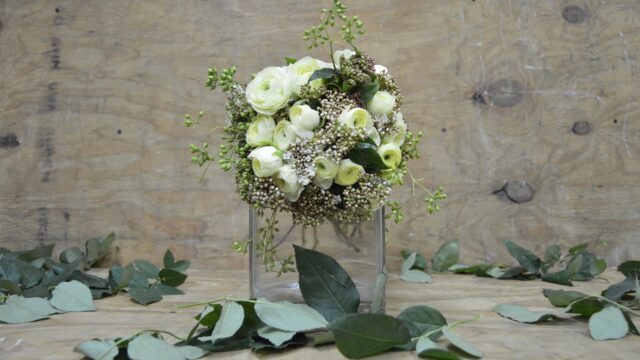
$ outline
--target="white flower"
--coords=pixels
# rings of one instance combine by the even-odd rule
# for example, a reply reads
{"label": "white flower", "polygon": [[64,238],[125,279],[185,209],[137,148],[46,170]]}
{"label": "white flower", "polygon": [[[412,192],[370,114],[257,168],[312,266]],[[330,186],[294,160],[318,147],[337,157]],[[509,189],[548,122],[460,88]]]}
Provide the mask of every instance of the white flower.
{"label": "white flower", "polygon": [[264,146],[266,147],[255,148],[247,157],[252,160],[252,168],[256,176],[261,177],[268,177],[277,173],[283,162],[281,152],[273,146]]}
{"label": "white flower", "polygon": [[274,131],[273,140],[274,145],[280,150],[284,151],[288,149],[293,142],[297,139],[296,129],[289,121],[285,120],[280,120],[276,126]]}
{"label": "white flower", "polygon": [[289,117],[296,130],[297,135],[305,139],[313,138],[313,129],[320,124],[320,116],[318,112],[305,104],[297,103],[289,109]]}
{"label": "white flower", "polygon": [[377,64],[375,65],[374,66],[374,70],[376,74],[379,74],[388,73],[388,69],[385,66]]}
{"label": "white flower", "polygon": [[284,192],[285,196],[288,200],[293,202],[298,200],[299,197],[304,188],[298,181],[298,176],[295,171],[293,167],[289,165],[282,165],[279,169],[274,179],[277,186]]}
{"label": "white flower", "polygon": [[336,69],[340,69],[340,59],[343,55],[345,59],[349,59],[351,57],[356,54],[356,52],[350,49],[343,49],[345,50],[335,51],[333,55],[333,59]]}
{"label": "white flower", "polygon": [[365,172],[364,168],[360,165],[355,163],[349,159],[345,159],[341,161],[339,168],[338,173],[334,181],[338,184],[344,186],[350,186],[356,183],[359,179]]}
{"label": "white flower", "polygon": [[339,115],[338,120],[339,123],[345,125],[349,128],[366,128],[372,125],[372,119],[370,114],[365,110],[361,108],[354,108],[345,110]]}
{"label": "white flower", "polygon": [[406,137],[407,127],[406,123],[403,119],[402,113],[398,112],[394,117],[395,122],[395,126],[394,130],[390,133],[384,136],[382,143],[385,144],[391,143],[399,147],[403,145]]}
{"label": "white flower", "polygon": [[399,147],[393,144],[384,144],[377,149],[377,151],[380,156],[385,164],[390,168],[395,169],[399,165],[402,160],[402,155],[401,151]]}
{"label": "white flower", "polygon": [[380,146],[381,140],[380,134],[379,133],[375,127],[371,126],[367,128],[367,133],[368,137],[372,139],[376,146]]}
{"label": "white flower", "polygon": [[297,83],[296,76],[285,67],[267,67],[257,73],[252,81],[247,85],[246,94],[247,100],[256,112],[266,115],[272,115],[285,106],[290,99],[296,87]]}
{"label": "white flower", "polygon": [[246,142],[250,145],[254,147],[266,146],[271,144],[273,139],[273,134],[276,126],[274,120],[271,116],[263,115],[258,115],[250,125],[247,131],[246,136]]}
{"label": "white flower", "polygon": [[[296,77],[296,86],[294,93],[299,96],[300,87],[308,82],[311,75],[317,70],[324,68],[331,68],[332,65],[309,56],[306,56],[289,65],[288,64],[288,68]],[[315,88],[322,84],[322,79],[317,79],[313,80],[311,85]]]}
{"label": "white flower", "polygon": [[386,91],[378,91],[370,101],[367,105],[367,108],[371,114],[376,115],[387,115],[392,111],[395,106],[396,102],[396,97],[388,92]]}
{"label": "white flower", "polygon": [[338,165],[324,156],[319,156],[314,159],[315,171],[314,184],[319,187],[323,189],[327,189],[332,186],[333,181],[337,174],[339,169]]}

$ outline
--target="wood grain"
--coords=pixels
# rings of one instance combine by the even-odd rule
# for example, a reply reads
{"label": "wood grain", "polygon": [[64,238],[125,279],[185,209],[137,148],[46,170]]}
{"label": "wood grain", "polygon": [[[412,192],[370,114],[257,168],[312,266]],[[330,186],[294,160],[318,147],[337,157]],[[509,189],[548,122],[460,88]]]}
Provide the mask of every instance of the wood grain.
{"label": "wood grain", "polygon": [[[281,64],[284,56],[301,57],[306,53],[300,32],[318,19],[317,1],[270,0],[214,1],[196,0],[84,1],[0,0],[0,246],[19,248],[55,241],[60,249],[115,230],[122,262],[137,257],[157,259],[168,246],[180,255],[210,266],[239,269],[246,266],[246,259],[231,254],[230,243],[247,237],[247,209],[234,194],[231,177],[212,167],[203,185],[196,182],[201,172],[189,163],[188,143],[217,142],[217,135],[181,128],[181,114],[205,109],[213,122],[224,121],[223,97],[211,94],[201,86],[207,66],[237,65],[240,80],[268,65]],[[419,201],[412,201],[409,186],[392,195],[406,204],[407,223],[390,227],[389,255],[406,247],[430,253],[442,242],[455,238],[461,240],[464,260],[505,260],[506,253],[498,242],[506,237],[539,251],[552,242],[569,246],[584,241],[606,240],[608,247],[601,250],[611,264],[640,256],[640,104],[637,86],[640,75],[640,3],[628,0],[487,1],[353,0],[347,3],[364,19],[368,33],[359,45],[394,73],[407,99],[403,110],[412,128],[426,131],[422,158],[412,164],[413,172],[433,187],[443,185],[449,195],[441,213],[427,218]],[[534,192],[529,201],[516,203],[498,189],[513,181],[525,182]],[[571,130],[578,121],[589,123],[589,131],[578,134]],[[322,51],[314,51],[312,55],[326,57]]]}
{"label": "wood grain", "polygon": [[[637,357],[638,339],[633,335],[614,341],[595,341],[590,338],[587,323],[581,320],[535,325],[522,324],[502,318],[493,312],[492,308],[501,303],[517,304],[535,310],[551,309],[542,292],[543,288],[567,288],[539,281],[510,281],[449,274],[433,274],[434,284],[417,284],[400,281],[394,272],[387,287],[387,313],[395,316],[408,306],[424,304],[434,307],[442,312],[449,322],[465,320],[480,314],[481,320],[456,328],[455,332],[482,351],[487,359],[631,359]],[[110,338],[130,335],[142,329],[162,329],[171,331],[180,336],[188,333],[200,308],[176,309],[175,306],[211,300],[223,296],[248,297],[248,275],[246,271],[213,270],[194,270],[189,272],[189,278],[182,288],[186,295],[168,296],[160,302],[144,307],[131,302],[125,294],[96,301],[97,313],[73,313],[56,315],[47,320],[26,324],[0,326],[0,353],[3,359],[80,359],[80,355],[70,352],[77,343],[94,338]],[[343,359],[333,345],[317,348],[302,348],[271,356],[280,359]],[[577,282],[574,290],[597,295],[606,285],[603,281]],[[260,357],[247,350],[211,355],[207,358],[235,359],[240,358],[254,359]],[[373,358],[378,359],[416,359],[415,353],[393,351]],[[608,271],[603,277],[613,282],[621,280],[619,272]]]}

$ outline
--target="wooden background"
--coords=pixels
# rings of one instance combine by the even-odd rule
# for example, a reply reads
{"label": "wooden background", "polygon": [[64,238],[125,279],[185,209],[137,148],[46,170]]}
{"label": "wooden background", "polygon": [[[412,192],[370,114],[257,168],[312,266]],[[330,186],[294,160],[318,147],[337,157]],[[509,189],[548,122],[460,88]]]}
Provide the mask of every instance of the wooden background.
{"label": "wooden background", "polygon": [[[202,85],[208,67],[236,64],[240,80],[268,65],[283,63],[283,56],[300,57],[306,54],[301,31],[317,21],[320,5],[317,1],[284,0],[109,0],[0,0],[0,246],[18,249],[55,241],[59,249],[81,243],[87,238],[116,231],[121,261],[142,258],[157,259],[167,246],[200,264],[217,268],[241,268],[247,259],[232,253],[230,244],[247,236],[247,209],[234,193],[233,179],[212,166],[204,184],[198,184],[200,170],[189,163],[188,143],[217,142],[215,135],[181,127],[181,114],[205,109],[211,121],[223,122],[223,97],[209,92]],[[401,226],[390,226],[389,254],[394,255],[403,247],[431,253],[444,241],[455,238],[461,240],[464,261],[508,259],[499,241],[508,238],[540,251],[550,242],[569,245],[584,241],[607,241],[607,247],[599,250],[613,263],[640,256],[640,2],[632,0],[448,0],[352,0],[347,3],[365,22],[368,33],[358,44],[395,75],[407,99],[403,112],[411,127],[426,132],[421,159],[412,163],[413,172],[433,187],[441,184],[450,196],[439,215],[426,216],[419,201],[413,201],[408,187],[393,194],[407,206],[407,221]],[[327,57],[320,50],[312,55]]]}

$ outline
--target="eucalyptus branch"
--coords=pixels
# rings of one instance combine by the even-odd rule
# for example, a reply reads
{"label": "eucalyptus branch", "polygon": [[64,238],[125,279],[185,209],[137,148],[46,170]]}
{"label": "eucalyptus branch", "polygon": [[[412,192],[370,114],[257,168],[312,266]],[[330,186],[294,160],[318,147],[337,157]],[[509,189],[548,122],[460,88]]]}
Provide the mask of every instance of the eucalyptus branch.
{"label": "eucalyptus branch", "polygon": [[623,305],[599,295],[590,295],[573,301],[568,305],[567,305],[566,309],[570,309],[574,304],[581,302],[588,299],[595,299],[604,301],[616,306],[617,307],[630,313],[637,316],[640,316],[640,312],[635,311]]}
{"label": "eucalyptus branch", "polygon": [[481,315],[480,314],[476,314],[472,319],[469,319],[460,321],[453,323],[450,325],[445,325],[433,330],[427,332],[423,334],[416,337],[411,338],[411,341],[414,341],[424,337],[428,337],[441,331],[446,326],[447,326],[452,329],[458,326],[480,320],[481,319]]}

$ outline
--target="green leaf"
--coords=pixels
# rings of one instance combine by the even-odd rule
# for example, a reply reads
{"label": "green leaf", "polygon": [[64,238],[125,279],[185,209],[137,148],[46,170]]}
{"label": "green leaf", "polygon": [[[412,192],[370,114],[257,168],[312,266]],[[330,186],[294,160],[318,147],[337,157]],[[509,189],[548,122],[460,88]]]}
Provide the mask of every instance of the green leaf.
{"label": "green leaf", "polygon": [[378,91],[380,86],[378,81],[376,80],[362,85],[359,91],[363,104],[367,105],[373,98]]}
{"label": "green leaf", "polygon": [[[415,305],[404,310],[396,317],[400,320],[404,320],[409,322],[416,326],[421,334],[435,330],[447,325],[447,322],[445,318],[437,309],[424,305]],[[433,340],[437,340],[441,334],[439,331],[429,336]]]}
{"label": "green leaf", "polygon": [[361,358],[381,353],[396,346],[405,344],[411,340],[410,334],[401,321],[387,315],[381,314],[351,314],[335,320],[329,326],[330,330],[334,333],[336,345],[341,354],[348,358],[355,359]]}
{"label": "green leaf", "polygon": [[330,68],[323,68],[314,71],[309,78],[308,82],[310,82],[317,79],[328,79],[338,74],[334,69]]}
{"label": "green leaf", "polygon": [[185,358],[183,359],[189,360],[198,359],[206,355],[206,352],[199,348],[194,346],[174,346],[174,348]]}
{"label": "green leaf", "polygon": [[533,273],[537,273],[541,266],[541,262],[540,258],[528,250],[524,248],[509,240],[505,240],[504,243],[510,253],[518,262],[521,266],[525,268],[528,272]]}
{"label": "green leaf", "polygon": [[348,153],[347,157],[355,163],[360,165],[364,168],[367,173],[375,173],[384,170],[388,169],[388,167],[383,161],[377,151],[377,147],[376,146],[366,142],[360,142]]}
{"label": "green leaf", "polygon": [[566,311],[570,313],[580,314],[585,317],[590,318],[594,314],[600,311],[604,308],[604,305],[598,300],[596,298],[588,297],[581,300],[572,304]]}
{"label": "green leaf", "polygon": [[385,291],[386,285],[388,278],[386,267],[384,267],[382,271],[377,275],[375,283],[372,297],[371,308],[371,313],[384,313],[384,303]]}
{"label": "green leaf", "polygon": [[636,275],[640,278],[640,261],[626,261],[618,266],[618,270],[628,277],[628,276],[632,276]]}
{"label": "green leaf", "polygon": [[69,312],[96,311],[94,304],[90,289],[87,286],[76,280],[71,280],[73,281],[59,283],[52,292],[52,297],[49,301],[52,306],[62,311]]}
{"label": "green leaf", "polygon": [[607,306],[599,312],[590,317],[589,322],[589,330],[591,335],[594,340],[604,340],[619,339],[625,336],[629,331],[629,326],[622,312],[617,307],[611,306]]}
{"label": "green leaf", "polygon": [[104,289],[108,288],[108,283],[107,279],[105,279],[83,272],[79,270],[74,270],[66,280],[76,280],[84,284],[90,288],[95,289]]}
{"label": "green leaf", "polygon": [[14,258],[13,262],[20,274],[20,282],[24,288],[29,288],[34,286],[38,284],[42,279],[45,273],[42,270],[35,268],[28,263]]}
{"label": "green leaf", "polygon": [[[127,354],[132,360],[173,360],[196,359],[205,355],[204,351],[192,349],[195,347],[175,347],[168,343],[149,334],[146,333],[138,336],[128,343]],[[189,355],[188,359],[185,355]]]}
{"label": "green leaf", "polygon": [[61,253],[60,254],[59,259],[61,263],[67,263],[65,264],[71,263],[78,259],[84,259],[85,255],[83,251],[79,248],[79,247],[75,246],[65,250]]}
{"label": "green leaf", "polygon": [[49,244],[47,245],[43,245],[27,251],[23,251],[19,252],[17,258],[27,263],[29,263],[35,260],[46,257],[51,257],[53,252],[54,244]]}
{"label": "green leaf", "polygon": [[187,275],[179,272],[175,270],[165,268],[160,271],[159,276],[161,283],[171,286],[176,287],[183,284],[186,281]]}
{"label": "green leaf", "polygon": [[142,305],[146,305],[152,303],[162,300],[162,294],[154,287],[145,288],[137,287],[131,287],[127,291],[132,300],[137,303]]}
{"label": "green leaf", "polygon": [[93,340],[84,342],[74,347],[73,351],[81,354],[93,360],[112,360],[119,354],[118,348],[115,341],[109,339],[107,340]]}
{"label": "green leaf", "polygon": [[577,245],[569,249],[568,251],[570,255],[576,255],[581,252],[585,251],[588,247],[589,243],[584,243]]}
{"label": "green leaf", "polygon": [[444,348],[427,337],[421,337],[418,341],[416,345],[416,353],[421,357],[444,360],[458,360],[460,359],[456,354],[449,351]]}
{"label": "green leaf", "polygon": [[543,292],[544,296],[548,298],[549,302],[554,306],[559,307],[565,307],[571,304],[573,301],[589,296],[583,293],[575,291],[571,291],[548,289],[544,289]]}
{"label": "green leaf", "polygon": [[481,352],[473,346],[469,344],[464,341],[454,333],[452,332],[448,326],[443,326],[442,331],[443,335],[450,341],[452,345],[461,350],[470,356],[478,358],[482,358],[483,356],[482,352]]}
{"label": "green leaf", "polygon": [[610,286],[604,291],[603,296],[608,299],[613,301],[617,301],[621,299],[624,295],[630,292],[635,290],[636,286],[636,280],[635,276],[631,275],[632,276],[627,276],[624,280],[619,283]]}
{"label": "green leaf", "polygon": [[328,324],[324,317],[316,310],[304,304],[294,304],[287,301],[277,302],[271,302],[264,298],[259,298],[255,305],[255,312],[262,322],[270,326],[281,330],[299,332],[324,328]]}
{"label": "green leaf", "polygon": [[360,301],[358,290],[346,271],[331,257],[316,251],[302,248],[294,245],[296,264],[299,275],[299,285],[305,302],[324,316],[328,321],[357,311]]}
{"label": "green leaf", "polygon": [[636,335],[640,335],[640,332],[634,323],[631,317],[627,312],[623,312],[624,317],[628,324],[630,332]]}
{"label": "green leaf", "polygon": [[457,274],[474,274],[480,276],[488,276],[487,271],[492,268],[497,266],[493,264],[477,264],[469,266],[461,265],[457,267],[453,266],[448,269],[452,271]]}
{"label": "green leaf", "polygon": [[[416,269],[425,271],[427,268],[427,262],[425,258],[419,253],[416,253],[416,256],[415,261],[411,269]],[[402,250],[401,252],[401,256],[405,259],[406,259],[410,256],[412,252],[406,250]]]}
{"label": "green leaf", "polygon": [[432,269],[437,272],[443,272],[448,270],[449,268],[457,263],[459,259],[459,253],[460,249],[458,240],[453,240],[443,243],[435,254],[432,259]]}
{"label": "green leaf", "polygon": [[164,255],[163,259],[163,263],[165,268],[171,268],[172,266],[175,262],[175,258],[173,254],[170,249],[167,249]]}
{"label": "green leaf", "polygon": [[423,271],[419,270],[410,270],[406,272],[405,272],[400,275],[400,279],[404,281],[410,282],[425,283],[432,283],[432,279],[431,276]]}
{"label": "green leaf", "polygon": [[216,323],[210,336],[200,340],[205,341],[210,341],[214,343],[218,340],[228,338],[234,335],[240,328],[244,320],[244,311],[242,306],[234,302],[228,302],[223,305],[220,317]]}
{"label": "green leaf", "polygon": [[109,276],[109,282],[112,288],[118,290],[128,287],[131,280],[135,271],[132,265],[130,265],[123,267],[119,265],[115,265],[110,269]]}
{"label": "green leaf", "polygon": [[560,246],[556,245],[557,244],[553,244],[548,246],[545,250],[544,262],[547,268],[548,268],[554,265],[561,257],[561,251]]}
{"label": "green leaf", "polygon": [[518,322],[525,323],[535,323],[544,322],[555,319],[558,317],[552,313],[544,312],[537,312],[531,311],[523,307],[515,305],[507,304],[501,304],[492,309],[501,316]]}
{"label": "green leaf", "polygon": [[137,260],[133,262],[133,264],[143,275],[150,279],[156,279],[159,275],[160,270],[157,266],[150,262],[145,260]]}
{"label": "green leaf", "polygon": [[404,273],[410,270],[414,265],[416,260],[417,254],[417,252],[413,252],[407,256],[401,265],[401,270],[399,272]]}
{"label": "green leaf", "polygon": [[554,273],[545,273],[541,275],[541,279],[546,282],[554,283],[562,285],[573,286],[573,284],[570,279],[570,276],[569,272],[565,269],[562,270]]}
{"label": "green leaf", "polygon": [[6,279],[0,279],[0,290],[2,290],[11,294],[16,294],[21,295],[22,291],[19,285],[12,282]]}
{"label": "green leaf", "polygon": [[152,287],[162,295],[180,295],[184,294],[184,292],[174,287],[160,283],[155,283]]}
{"label": "green leaf", "polygon": [[222,313],[222,305],[218,304],[213,304],[207,306],[202,312],[202,313],[196,316],[196,320],[202,325],[209,328],[213,328],[219,319]]}
{"label": "green leaf", "polygon": [[186,260],[178,260],[180,261],[176,261],[170,268],[179,272],[183,272],[187,270],[191,264],[190,261]]}
{"label": "green leaf", "polygon": [[323,331],[319,332],[306,333],[305,335],[308,339],[310,345],[315,347],[335,343],[335,337],[331,331]]}
{"label": "green leaf", "polygon": [[294,63],[297,62],[297,59],[289,57],[286,57],[284,58],[286,65],[289,65]]}
{"label": "green leaf", "polygon": [[270,327],[265,327],[258,329],[257,334],[261,337],[267,340],[272,344],[277,347],[292,339],[296,332],[284,331]]}
{"label": "green leaf", "polygon": [[587,252],[581,252],[571,259],[566,269],[569,274],[571,279],[581,281],[589,280],[602,272],[606,269],[606,264],[603,259],[598,259],[594,254]]}
{"label": "green leaf", "polygon": [[0,321],[13,324],[30,322],[46,318],[50,315],[59,312],[51,306],[47,300],[39,298],[25,298],[20,296],[10,295],[4,304],[0,305]]}

